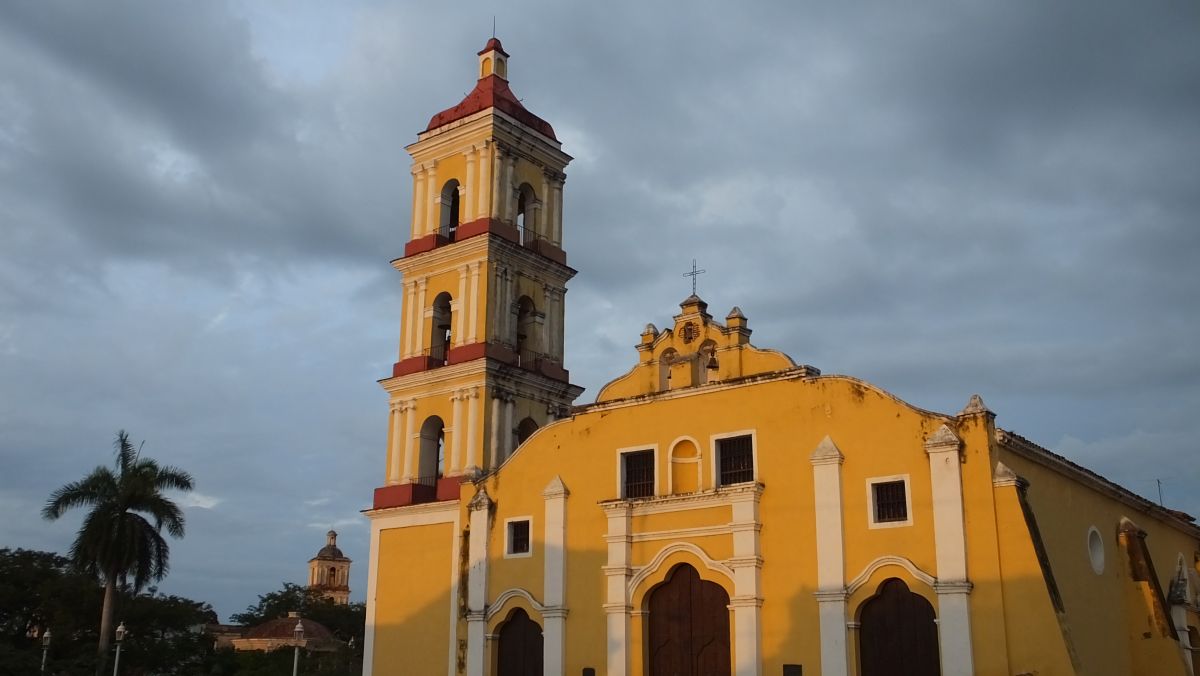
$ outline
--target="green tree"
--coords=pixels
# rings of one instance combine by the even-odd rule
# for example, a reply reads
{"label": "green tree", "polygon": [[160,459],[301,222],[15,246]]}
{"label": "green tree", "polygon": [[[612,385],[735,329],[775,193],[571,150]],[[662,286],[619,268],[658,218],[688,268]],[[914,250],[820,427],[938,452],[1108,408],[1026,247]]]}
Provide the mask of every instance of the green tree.
{"label": "green tree", "polygon": [[104,586],[96,669],[97,676],[103,672],[112,630],[113,607],[118,586],[132,581],[133,591],[138,591],[151,581],[161,580],[167,573],[169,565],[169,546],[161,531],[164,527],[172,537],[181,538],[184,534],[184,518],[182,510],[163,493],[168,490],[190,491],[195,484],[189,473],[174,467],[158,465],[154,460],[140,457],[140,449],[135,449],[126,431],[120,430],[115,441],[115,471],[100,465],[82,479],[66,484],[52,493],[42,513],[47,520],[54,520],[75,507],[90,507],[71,547],[70,558],[78,569],[101,580]]}

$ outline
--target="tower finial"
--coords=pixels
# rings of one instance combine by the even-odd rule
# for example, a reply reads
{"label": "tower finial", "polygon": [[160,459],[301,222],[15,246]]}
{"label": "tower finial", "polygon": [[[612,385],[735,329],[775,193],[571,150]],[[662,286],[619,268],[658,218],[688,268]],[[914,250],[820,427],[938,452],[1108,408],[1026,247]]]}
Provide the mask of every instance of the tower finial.
{"label": "tower finial", "polygon": [[492,33],[491,37],[494,39],[496,36],[496,17],[497,16],[493,15],[493,22]]}

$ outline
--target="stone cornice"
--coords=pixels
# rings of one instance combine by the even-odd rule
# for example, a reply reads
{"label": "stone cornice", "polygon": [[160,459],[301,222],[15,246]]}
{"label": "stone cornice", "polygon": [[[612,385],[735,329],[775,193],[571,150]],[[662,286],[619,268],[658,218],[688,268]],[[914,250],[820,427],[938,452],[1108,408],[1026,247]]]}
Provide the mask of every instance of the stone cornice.
{"label": "stone cornice", "polygon": [[1193,537],[1200,538],[1200,527],[1183,518],[1173,511],[1160,506],[1135,494],[1121,486],[1071,461],[1012,432],[998,428],[995,431],[995,441],[1003,448],[1077,481],[1142,512],[1166,522]]}
{"label": "stone cornice", "polygon": [[484,257],[488,251],[488,240],[493,236],[489,234],[469,238],[462,241],[444,245],[416,255],[398,258],[391,261],[392,267],[406,276],[416,267],[433,267],[446,266],[451,263],[461,264],[471,262],[475,259]]}
{"label": "stone cornice", "polygon": [[748,376],[742,378],[660,392],[641,394],[603,402],[583,405],[574,408],[574,412],[579,414],[605,411],[644,404],[649,401],[670,400],[702,395],[710,393],[751,386],[766,382],[810,378],[814,378],[820,375],[819,369],[808,365],[802,365],[778,371]]}
{"label": "stone cornice", "polygon": [[423,503],[378,509],[365,509],[360,512],[368,518],[373,520],[400,515],[406,516],[430,513],[438,513],[443,512],[454,513],[458,511],[459,505],[458,501],[442,501],[436,502]]}
{"label": "stone cornice", "polygon": [[748,483],[682,495],[657,496],[633,499],[618,499],[602,501],[597,504],[606,512],[618,512],[627,510],[634,516],[641,516],[650,514],[706,508],[716,506],[731,505],[737,501],[747,500],[758,501],[765,487],[762,483]]}

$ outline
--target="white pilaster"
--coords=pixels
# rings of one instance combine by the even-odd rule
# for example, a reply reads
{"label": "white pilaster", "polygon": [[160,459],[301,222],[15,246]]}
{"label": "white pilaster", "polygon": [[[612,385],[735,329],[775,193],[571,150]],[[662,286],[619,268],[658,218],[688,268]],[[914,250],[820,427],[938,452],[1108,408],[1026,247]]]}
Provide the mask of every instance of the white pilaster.
{"label": "white pilaster", "polygon": [[479,158],[479,166],[478,187],[475,212],[477,218],[491,217],[491,196],[493,192],[493,168],[494,164],[493,151],[494,145],[486,142],[478,148]]}
{"label": "white pilaster", "polygon": [[734,650],[735,656],[734,673],[738,676],[762,676],[761,606],[763,601],[761,593],[761,570],[760,535],[761,525],[758,512],[760,493],[756,486],[755,490],[736,493],[731,496],[733,556],[727,563],[734,573],[734,593],[729,602],[734,614]]}
{"label": "white pilaster", "polygon": [[440,224],[440,216],[438,209],[441,204],[440,186],[437,185],[436,164],[430,163],[427,170],[426,189],[426,214],[425,231],[426,235],[438,232]]}
{"label": "white pilaster", "polygon": [[425,169],[423,165],[415,165],[412,170],[413,179],[413,208],[412,219],[411,238],[415,239],[424,234],[425,190],[424,186],[425,182]]}
{"label": "white pilaster", "polygon": [[467,343],[473,343],[477,342],[477,322],[479,290],[479,274],[481,263],[477,261],[470,264],[470,286],[469,307],[465,314],[467,315]]}
{"label": "white pilaster", "polygon": [[490,424],[490,444],[489,453],[490,457],[487,469],[492,470],[499,466],[502,459],[500,455],[500,430],[502,413],[501,409],[504,395],[500,390],[493,390],[492,395],[492,410]]}
{"label": "white pilaster", "polygon": [[427,278],[422,278],[417,281],[418,293],[418,305],[413,308],[415,316],[414,347],[414,355],[421,355],[424,351],[424,344],[425,328],[424,319],[426,312],[426,296]]}
{"label": "white pilaster", "polygon": [[400,402],[393,402],[391,406],[391,422],[392,420],[390,459],[387,477],[387,484],[395,484],[401,481],[403,468],[404,438],[403,420],[404,416],[404,405]]}
{"label": "white pilaster", "polygon": [[478,193],[478,187],[476,181],[476,162],[477,148],[473,146],[464,153],[466,165],[466,171],[464,193],[460,202],[460,220],[465,223],[475,220],[476,210],[471,198]]}
{"label": "white pilaster", "polygon": [[501,432],[502,440],[502,447],[504,450],[504,459],[507,459],[514,452],[512,431],[514,427],[513,422],[515,403],[515,397],[510,394],[505,397],[504,420],[504,426]]}
{"label": "white pilaster", "polygon": [[552,228],[550,224],[550,214],[553,208],[553,203],[550,188],[549,176],[543,172],[541,188],[539,195],[546,208],[539,209],[537,227],[539,232],[547,239],[552,240],[553,238]]}
{"label": "white pilaster", "polygon": [[973,652],[970,629],[969,595],[972,587],[967,577],[961,470],[961,441],[947,425],[943,425],[924,442],[929,461],[932,493],[937,579],[935,586],[939,604],[939,638],[943,673],[969,676],[973,673]]}
{"label": "white pilaster", "polygon": [[544,581],[543,598],[544,676],[563,676],[565,668],[565,623],[567,612],[565,601],[566,550],[565,545],[566,523],[565,505],[569,492],[560,477],[556,475],[542,492],[545,500],[544,537]]}
{"label": "white pilaster", "polygon": [[489,514],[492,503],[484,487],[480,487],[468,505],[470,529],[468,559],[467,612],[467,643],[466,676],[484,676],[486,667],[485,652],[487,576],[488,572],[487,545],[490,522]]}
{"label": "white pilaster", "polygon": [[466,394],[461,390],[456,392],[451,396],[452,404],[452,428],[451,455],[448,468],[444,471],[446,475],[454,475],[459,473],[461,469],[462,435],[463,426],[462,402]]}
{"label": "white pilaster", "polygon": [[416,281],[409,281],[405,283],[406,299],[404,306],[405,312],[405,321],[403,345],[401,350],[403,359],[414,355],[415,333],[419,324],[417,318],[419,309],[416,305]]}
{"label": "white pilaster", "polygon": [[406,412],[405,419],[404,450],[404,473],[401,479],[401,483],[411,483],[414,476],[416,457],[413,446],[414,428],[414,420],[416,413],[416,406],[415,399],[410,399],[405,407]]}
{"label": "white pilaster", "polygon": [[477,448],[479,404],[479,389],[476,385],[467,390],[468,402],[468,415],[467,434],[465,442],[465,460],[468,470],[481,468],[483,464],[478,455]]}
{"label": "white pilaster", "polygon": [[821,650],[821,673],[827,676],[844,676],[848,675],[847,630],[847,595],[845,590],[843,512],[841,488],[841,467],[844,457],[828,435],[818,445],[810,456],[813,471],[817,565],[817,590],[815,594],[818,601]]}
{"label": "white pilaster", "polygon": [[464,323],[468,303],[466,302],[467,296],[467,284],[469,265],[463,265],[459,267],[459,281],[458,294],[455,300],[457,305],[454,331],[453,329],[452,344],[457,347],[465,344],[464,339]]}
{"label": "white pilaster", "polygon": [[607,592],[605,601],[607,645],[607,676],[626,676],[629,666],[628,643],[631,607],[627,594],[628,585],[631,574],[630,564],[631,548],[631,511],[629,503],[618,503],[605,506],[608,527],[606,537],[608,552],[607,563],[603,569],[606,579]]}
{"label": "white pilaster", "polygon": [[498,144],[492,144],[492,159],[491,166],[492,180],[492,191],[489,212],[491,217],[498,220],[502,218],[503,196],[502,176],[505,163],[504,153]]}
{"label": "white pilaster", "polygon": [[562,236],[562,213],[563,205],[562,201],[563,187],[563,181],[560,179],[554,182],[553,190],[553,214],[551,218],[553,226],[553,231],[552,242],[557,246],[561,246]]}
{"label": "white pilaster", "polygon": [[502,210],[504,222],[513,222],[515,217],[514,213],[515,201],[513,197],[515,187],[514,184],[516,157],[511,154],[507,154],[504,159],[504,176],[501,188],[501,197],[503,200]]}

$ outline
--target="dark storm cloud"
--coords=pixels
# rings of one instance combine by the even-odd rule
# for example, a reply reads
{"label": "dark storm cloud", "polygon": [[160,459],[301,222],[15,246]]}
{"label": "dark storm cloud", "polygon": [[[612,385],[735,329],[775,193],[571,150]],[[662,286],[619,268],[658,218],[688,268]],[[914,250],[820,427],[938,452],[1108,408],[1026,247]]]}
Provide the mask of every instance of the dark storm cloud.
{"label": "dark storm cloud", "polygon": [[[646,321],[665,327],[690,288],[682,274],[695,256],[706,270],[699,287],[718,319],[737,304],[750,316],[755,342],[821,368],[869,379],[920,406],[952,412],[980,391],[1005,425],[1146,494],[1163,477],[1170,505],[1200,512],[1195,462],[1200,282],[1200,189],[1200,46],[1195,5],[961,3],[828,5],[693,3],[684,8],[630,2],[579,4],[521,2],[496,17],[518,97],[554,125],[569,154],[564,237],[570,261],[580,272],[568,295],[568,368],[590,397],[637,359],[632,347]],[[227,616],[286,579],[295,580],[331,525],[353,559],[356,597],[365,590],[366,527],[357,514],[382,474],[385,410],[375,379],[388,372],[396,350],[399,282],[388,265],[407,236],[411,183],[405,147],[435,112],[454,104],[471,88],[475,54],[491,27],[492,5],[440,6],[18,2],[0,6],[0,439],[0,509],[32,516],[49,490],[104,460],[114,429],[128,426],[156,458],[193,469],[200,483],[166,589],[211,600]],[[65,549],[72,528],[29,519],[6,522],[0,544]],[[233,556],[249,571],[235,580],[226,573]]]}

